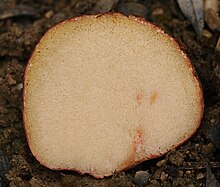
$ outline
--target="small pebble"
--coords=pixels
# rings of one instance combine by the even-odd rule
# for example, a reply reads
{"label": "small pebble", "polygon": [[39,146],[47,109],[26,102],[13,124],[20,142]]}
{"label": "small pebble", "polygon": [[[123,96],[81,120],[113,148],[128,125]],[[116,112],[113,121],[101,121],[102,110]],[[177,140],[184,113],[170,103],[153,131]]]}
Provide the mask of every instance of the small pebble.
{"label": "small pebble", "polygon": [[166,173],[164,172],[162,172],[160,178],[160,179],[162,182],[166,181],[167,177]]}
{"label": "small pebble", "polygon": [[[202,36],[203,36],[208,39],[211,39],[213,36],[211,32],[205,29],[202,31]],[[211,123],[212,123],[212,122],[211,121]]]}
{"label": "small pebble", "polygon": [[220,52],[220,38],[219,36],[218,41],[216,45],[215,50],[218,52]]}
{"label": "small pebble", "polygon": [[195,185],[193,184],[189,184],[188,187],[195,187]]}
{"label": "small pebble", "polygon": [[161,160],[160,161],[156,163],[156,166],[160,167],[164,165],[165,165],[166,161],[165,159]]}
{"label": "small pebble", "polygon": [[15,87],[19,90],[21,90],[23,88],[23,84],[21,83],[20,83]]}
{"label": "small pebble", "polygon": [[216,119],[213,118],[209,121],[213,124],[216,123]]}
{"label": "small pebble", "polygon": [[169,160],[171,163],[172,164],[177,166],[178,167],[182,166],[183,164],[183,163],[185,156],[182,152],[178,151],[175,152],[169,155]]}
{"label": "small pebble", "polygon": [[186,172],[187,175],[190,175],[191,173],[190,169],[189,171],[188,169]]}
{"label": "small pebble", "polygon": [[124,3],[120,4],[117,10],[122,13],[126,15],[133,15],[142,17],[146,17],[147,15],[147,8],[143,5],[139,3],[130,2],[128,3]]}
{"label": "small pebble", "polygon": [[220,31],[220,18],[213,9],[208,9],[205,13],[205,20],[210,29],[214,31],[217,30],[215,31]]}
{"label": "small pebble", "polygon": [[7,82],[9,85],[13,85],[16,84],[16,80],[14,79],[13,78],[9,73],[6,77]]}
{"label": "small pebble", "polygon": [[54,14],[55,13],[51,10],[47,12],[46,12],[45,16],[47,19],[51,18]]}
{"label": "small pebble", "polygon": [[161,8],[155,8],[152,13],[152,16],[159,16],[164,14],[164,10]]}
{"label": "small pebble", "polygon": [[134,178],[134,182],[135,184],[140,186],[145,185],[146,185],[149,180],[150,175],[148,171],[138,171],[137,173],[136,171]]}
{"label": "small pebble", "polygon": [[202,173],[198,173],[197,177],[195,178],[198,180],[204,178],[204,174]]}
{"label": "small pebble", "polygon": [[186,165],[190,166],[193,164],[189,163]]}
{"label": "small pebble", "polygon": [[116,4],[117,4],[119,0],[100,0],[96,2],[95,6],[92,11],[92,13],[96,14],[98,13],[102,13],[111,11]]}
{"label": "small pebble", "polygon": [[181,170],[179,170],[178,173],[179,177],[183,177],[184,172]]}

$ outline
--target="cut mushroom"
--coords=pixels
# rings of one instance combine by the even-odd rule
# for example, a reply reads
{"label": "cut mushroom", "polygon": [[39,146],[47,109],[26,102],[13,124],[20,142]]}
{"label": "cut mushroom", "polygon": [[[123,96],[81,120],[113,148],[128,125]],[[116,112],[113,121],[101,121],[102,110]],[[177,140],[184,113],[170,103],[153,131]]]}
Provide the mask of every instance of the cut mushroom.
{"label": "cut mushroom", "polygon": [[115,172],[130,168],[146,160],[158,157],[181,144],[192,136],[200,125],[203,113],[203,96],[201,86],[189,60],[175,40],[154,25],[142,19],[131,16],[127,17],[120,14],[103,14],[86,16],[69,19],[55,26],[46,33],[40,41],[27,65],[24,78],[23,104],[24,104],[23,116],[27,139],[32,153],[40,163],[49,168],[59,170],[74,170],[81,173],[87,173],[97,178],[111,175]]}

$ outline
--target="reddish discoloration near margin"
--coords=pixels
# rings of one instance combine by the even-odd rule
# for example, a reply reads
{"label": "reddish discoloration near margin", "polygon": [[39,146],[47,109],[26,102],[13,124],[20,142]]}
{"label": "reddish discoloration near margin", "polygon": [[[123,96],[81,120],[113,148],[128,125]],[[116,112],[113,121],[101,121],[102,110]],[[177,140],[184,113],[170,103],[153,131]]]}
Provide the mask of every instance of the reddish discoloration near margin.
{"label": "reddish discoloration near margin", "polygon": [[128,169],[133,166],[134,166],[138,163],[140,163],[138,159],[143,160],[142,158],[144,157],[145,153],[144,146],[145,148],[144,141],[144,132],[140,124],[135,131],[134,133],[134,137],[130,151],[130,154],[126,161],[122,163],[117,171],[120,171],[123,167],[124,169]]}
{"label": "reddish discoloration near margin", "polygon": [[142,128],[141,127],[140,125],[136,130],[136,133],[134,139],[134,152],[139,153],[141,153],[143,149],[144,139],[144,133]]}

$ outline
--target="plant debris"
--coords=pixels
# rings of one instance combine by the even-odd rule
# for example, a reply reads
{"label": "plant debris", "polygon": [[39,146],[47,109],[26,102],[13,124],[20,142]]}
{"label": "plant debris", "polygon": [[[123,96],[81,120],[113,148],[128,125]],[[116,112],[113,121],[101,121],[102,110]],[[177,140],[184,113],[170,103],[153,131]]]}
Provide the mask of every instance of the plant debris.
{"label": "plant debris", "polygon": [[11,8],[7,8],[3,7],[2,9],[0,6],[0,20],[1,20],[14,17],[21,16],[30,16],[35,17],[39,14],[39,10],[37,10],[32,7],[27,5],[21,4],[22,5],[17,5]]}
{"label": "plant debris", "polygon": [[201,36],[204,25],[203,14],[204,16],[203,1],[199,0],[177,0],[178,3],[183,13],[186,17],[191,23],[195,30],[198,35]]}
{"label": "plant debris", "polygon": [[206,182],[206,187],[220,187],[220,183],[218,182],[216,178],[213,174],[210,168],[209,167],[208,165],[206,168],[207,177]]}

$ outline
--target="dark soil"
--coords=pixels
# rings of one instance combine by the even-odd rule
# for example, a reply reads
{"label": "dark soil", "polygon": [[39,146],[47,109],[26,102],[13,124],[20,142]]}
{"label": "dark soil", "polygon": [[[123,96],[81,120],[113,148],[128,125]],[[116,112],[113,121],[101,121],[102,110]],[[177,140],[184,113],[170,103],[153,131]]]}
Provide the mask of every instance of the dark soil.
{"label": "dark soil", "polygon": [[[220,34],[212,30],[205,24],[206,34],[203,34],[201,38],[198,38],[189,21],[184,18],[180,10],[174,0],[165,1],[159,0],[134,1],[129,0],[134,4],[124,4],[128,1],[122,0],[114,0],[115,4],[110,3],[114,1],[102,1],[98,4],[96,0],[65,0],[61,1],[49,0],[46,1],[42,0],[0,0],[0,186],[23,187],[29,186],[44,187],[49,186],[53,187],[88,186],[133,186],[137,185],[141,186],[164,186],[168,187],[175,186],[202,187],[207,185],[215,187],[213,180],[213,174],[219,181],[220,177],[220,154],[219,150],[220,144],[219,140],[220,110],[220,54],[214,50]],[[35,46],[46,31],[55,24],[67,18],[85,14],[92,14],[106,11],[121,11],[127,14],[133,14],[142,16],[158,25],[183,44],[197,71],[201,81],[204,90],[205,104],[205,111],[202,125],[198,131],[192,138],[179,148],[171,151],[163,157],[145,162],[125,172],[117,173],[114,176],[98,180],[86,175],[82,176],[74,172],[66,171],[52,171],[39,164],[32,155],[27,144],[22,121],[22,85],[24,70],[28,60]]]}

